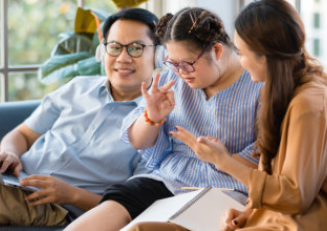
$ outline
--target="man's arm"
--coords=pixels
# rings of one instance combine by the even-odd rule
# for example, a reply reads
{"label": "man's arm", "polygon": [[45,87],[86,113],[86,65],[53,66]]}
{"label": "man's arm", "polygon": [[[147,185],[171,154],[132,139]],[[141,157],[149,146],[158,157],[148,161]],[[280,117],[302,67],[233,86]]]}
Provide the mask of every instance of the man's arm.
{"label": "man's arm", "polygon": [[31,175],[21,180],[20,184],[24,186],[31,186],[40,188],[40,190],[33,193],[27,196],[26,199],[32,206],[50,203],[63,204],[70,204],[84,211],[86,211],[98,205],[101,199],[101,195],[93,193],[81,188],[73,186],[52,176],[38,175]]}
{"label": "man's arm", "polygon": [[[41,190],[31,194],[26,199],[30,201],[36,200],[30,204],[35,205],[48,203],[71,204],[80,209],[86,211],[94,207],[100,202],[101,196],[80,188],[72,186],[60,180],[50,176],[32,175],[21,181],[21,185],[28,185],[41,188]],[[16,176],[18,175],[22,168],[19,158],[32,146],[32,144],[42,135],[32,130],[23,123],[22,123],[6,135],[1,142],[0,149],[0,165],[2,162],[1,172],[5,172],[11,166]]]}
{"label": "man's arm", "polygon": [[102,197],[102,196],[88,191],[77,187],[74,187],[73,193],[74,191],[74,196],[73,200],[71,204],[80,209],[84,211],[87,211],[98,205]]}
{"label": "man's arm", "polygon": [[31,146],[41,135],[27,127],[23,122],[15,128],[6,135],[2,140],[0,146],[0,158],[1,172],[5,172],[9,167],[13,169],[14,175],[18,175],[22,168],[20,162],[20,158]]}

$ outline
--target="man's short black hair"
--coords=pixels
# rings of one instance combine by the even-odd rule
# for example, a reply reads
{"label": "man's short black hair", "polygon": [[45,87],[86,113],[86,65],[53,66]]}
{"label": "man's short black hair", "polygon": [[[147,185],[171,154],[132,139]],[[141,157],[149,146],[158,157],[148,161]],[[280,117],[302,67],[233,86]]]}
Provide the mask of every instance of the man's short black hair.
{"label": "man's short black hair", "polygon": [[112,15],[107,18],[104,25],[103,30],[104,39],[107,40],[108,35],[111,27],[113,23],[114,23],[118,20],[128,20],[137,21],[146,24],[149,28],[151,32],[151,34],[149,34],[150,38],[153,40],[154,44],[159,44],[160,42],[157,36],[155,35],[156,25],[158,22],[158,18],[152,13],[147,10],[139,8],[132,8],[130,9],[126,9]]}

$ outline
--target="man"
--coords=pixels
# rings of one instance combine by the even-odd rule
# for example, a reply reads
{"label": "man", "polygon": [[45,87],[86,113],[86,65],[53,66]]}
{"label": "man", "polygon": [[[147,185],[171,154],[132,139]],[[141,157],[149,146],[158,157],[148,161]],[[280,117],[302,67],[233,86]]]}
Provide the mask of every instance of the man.
{"label": "man", "polygon": [[107,186],[125,181],[133,175],[146,172],[145,164],[136,150],[119,140],[119,133],[121,124],[124,117],[137,106],[141,98],[141,85],[144,81],[149,88],[151,84],[156,45],[158,40],[154,33],[157,17],[148,11],[140,9],[129,9],[110,16],[106,21],[104,27],[104,39],[102,57],[107,77],[77,77],[56,91],[46,96],[40,105],[31,116],[4,137],[0,146],[0,160],[1,172],[11,171],[17,177],[22,169],[29,174],[34,174],[20,181],[23,186],[39,187],[39,191],[28,193],[21,190],[0,185],[0,225],[65,225],[73,218],[97,205],[101,198],[101,194]]}

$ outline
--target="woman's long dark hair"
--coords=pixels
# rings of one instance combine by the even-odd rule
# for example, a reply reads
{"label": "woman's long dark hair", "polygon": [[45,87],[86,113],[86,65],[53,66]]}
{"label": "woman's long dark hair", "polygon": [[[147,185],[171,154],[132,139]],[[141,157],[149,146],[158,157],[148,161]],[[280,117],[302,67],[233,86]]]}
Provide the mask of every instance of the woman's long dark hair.
{"label": "woman's long dark hair", "polygon": [[265,85],[261,93],[261,106],[257,123],[258,131],[258,139],[257,144],[258,152],[261,156],[261,161],[265,171],[271,174],[271,161],[277,154],[281,138],[281,128],[284,117],[289,104],[293,96],[295,88],[313,78],[327,78],[323,71],[323,67],[315,60],[309,56],[304,46],[305,42],[305,36],[304,27],[300,17],[294,7],[284,0],[261,0],[249,4],[240,14],[236,20],[235,24],[235,28],[238,34],[251,50],[260,56],[265,55],[267,62],[267,69]]}

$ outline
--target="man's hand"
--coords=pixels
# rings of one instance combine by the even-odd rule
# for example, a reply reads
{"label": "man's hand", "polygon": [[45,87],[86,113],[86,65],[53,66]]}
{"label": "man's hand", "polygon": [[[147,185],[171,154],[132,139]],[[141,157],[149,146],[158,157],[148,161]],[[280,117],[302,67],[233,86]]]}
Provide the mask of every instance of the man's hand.
{"label": "man's hand", "polygon": [[20,172],[22,169],[22,165],[19,157],[14,152],[8,151],[1,151],[0,154],[0,164],[1,168],[0,170],[2,174],[8,170],[12,172],[16,177],[18,177]]}
{"label": "man's hand", "polygon": [[72,204],[74,196],[74,187],[56,178],[51,176],[39,175],[33,175],[20,180],[20,184],[24,186],[30,186],[40,188],[40,190],[32,193],[26,197],[26,200],[33,206],[44,204],[52,203],[61,204]]}

